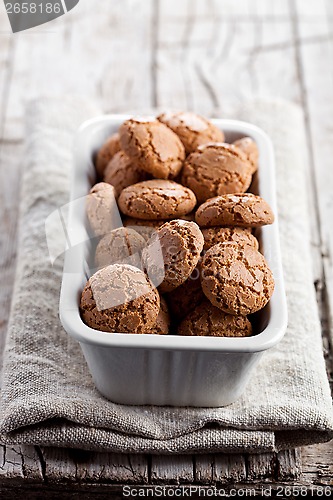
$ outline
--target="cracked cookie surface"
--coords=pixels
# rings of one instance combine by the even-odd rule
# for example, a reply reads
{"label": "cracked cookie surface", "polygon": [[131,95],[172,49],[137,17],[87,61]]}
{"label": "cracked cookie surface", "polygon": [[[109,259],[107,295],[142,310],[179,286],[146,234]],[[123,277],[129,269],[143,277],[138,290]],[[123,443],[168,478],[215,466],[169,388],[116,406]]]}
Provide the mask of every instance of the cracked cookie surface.
{"label": "cracked cookie surface", "polygon": [[224,133],[209,120],[192,112],[178,112],[174,113],[170,112],[168,113],[164,113],[158,116],[157,119],[166,125],[177,134],[184,145],[186,154],[193,152],[198,146],[211,142],[224,142]]}
{"label": "cracked cookie surface", "polygon": [[159,294],[145,274],[140,270],[130,265],[124,264],[112,264],[96,272],[87,282],[81,296],[80,305],[81,316],[86,325],[94,329],[106,332],[143,334],[148,332],[155,325],[160,309],[160,301]]}
{"label": "cracked cookie surface", "polygon": [[185,156],[185,149],[179,137],[167,126],[157,120],[142,120],[133,118],[124,122],[119,129],[121,147],[130,158],[134,162],[143,170],[151,174],[153,177],[163,179],[174,178],[181,170]]}
{"label": "cracked cookie surface", "polygon": [[118,210],[116,201],[114,188],[109,184],[102,182],[93,186],[86,198],[86,211],[90,226],[96,236],[102,236],[110,232],[114,229]]}
{"label": "cracked cookie surface", "polygon": [[160,335],[165,335],[169,333],[170,323],[171,322],[167,303],[165,299],[161,296],[160,297],[160,310],[155,324],[153,328],[148,332],[146,333]]}
{"label": "cracked cookie surface", "polygon": [[104,236],[99,242],[96,248],[95,257],[95,263],[96,267],[104,267],[113,263],[120,262],[125,260],[132,261],[134,266],[135,263],[140,264],[140,253],[147,243],[142,236],[133,229],[122,227],[114,230]]}
{"label": "cracked cookie surface", "polygon": [[182,171],[181,180],[182,184],[190,188],[195,194],[199,203],[203,202],[210,198],[229,193],[243,193],[248,189],[251,183],[252,175],[251,173],[252,167],[245,154],[237,148],[229,144],[221,143],[210,143],[198,147],[194,152],[187,157]]}
{"label": "cracked cookie surface", "polygon": [[240,244],[248,244],[252,246],[258,250],[259,246],[259,243],[257,239],[251,232],[251,228],[229,227],[222,227],[216,226],[202,229],[202,233],[204,237],[204,251],[206,251],[213,246],[218,243],[229,242],[234,242]]}
{"label": "cracked cookie surface", "polygon": [[189,189],[173,181],[153,179],[132,185],[124,189],[121,193],[118,200],[119,207],[123,214],[135,218],[151,220],[157,220],[166,219],[183,216],[191,212],[196,204],[196,198],[193,192]]}
{"label": "cracked cookie surface", "polygon": [[205,255],[202,262],[202,266],[201,281],[203,292],[213,305],[230,314],[243,315],[247,315],[255,312],[263,308],[268,302],[271,297],[274,290],[274,281],[272,273],[263,255],[252,247],[248,245],[240,246],[234,243],[220,243],[210,248]]}
{"label": "cracked cookie surface", "polygon": [[240,149],[246,156],[249,161],[251,165],[251,173],[253,174],[257,171],[258,167],[259,157],[259,151],[256,142],[252,138],[248,137],[244,137],[235,141],[233,145]]}
{"label": "cracked cookie surface", "polygon": [[214,306],[206,299],[190,314],[181,322],[178,328],[178,334],[186,336],[203,336],[226,337],[246,337],[252,335],[252,326],[249,320],[244,316],[227,314],[220,309]]}
{"label": "cracked cookie surface", "polygon": [[123,189],[131,185],[148,179],[149,175],[138,167],[138,165],[129,158],[123,151],[118,151],[113,157],[108,164],[104,172],[104,182],[111,184],[115,189],[117,198]]}
{"label": "cracked cookie surface", "polygon": [[105,170],[108,164],[113,157],[117,152],[121,150],[120,141],[120,137],[118,133],[115,133],[105,142],[97,153],[95,161],[95,165],[98,176],[101,178],[103,177]]}
{"label": "cracked cookie surface", "polygon": [[[202,234],[196,223],[177,219],[166,223],[157,230],[155,234],[151,239],[143,253],[143,258],[147,267],[149,276],[162,276],[161,271],[164,271],[163,279],[159,286],[160,293],[169,292],[179,286],[187,280],[198,263],[204,242]],[[159,258],[156,258],[160,247],[161,250],[164,269],[161,269],[161,263]]]}
{"label": "cracked cookie surface", "polygon": [[195,219],[198,224],[203,227],[221,226],[257,227],[274,223],[274,215],[272,210],[268,203],[262,197],[249,193],[244,193],[242,194],[229,194],[211,198],[197,208]]}

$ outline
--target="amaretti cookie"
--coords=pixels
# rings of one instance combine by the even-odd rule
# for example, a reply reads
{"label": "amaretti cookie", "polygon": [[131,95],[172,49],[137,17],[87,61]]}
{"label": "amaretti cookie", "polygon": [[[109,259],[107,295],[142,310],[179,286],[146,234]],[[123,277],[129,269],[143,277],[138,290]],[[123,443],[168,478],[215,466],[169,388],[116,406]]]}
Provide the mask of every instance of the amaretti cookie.
{"label": "amaretti cookie", "polygon": [[178,328],[178,334],[188,336],[202,336],[225,337],[246,337],[252,335],[252,326],[249,320],[244,316],[227,314],[220,309],[214,306],[206,299],[190,314],[181,322]]}
{"label": "amaretti cookie", "polygon": [[104,172],[108,164],[114,155],[121,149],[120,142],[119,134],[115,133],[105,142],[98,152],[96,156],[95,163],[96,170],[99,177],[103,179]]}
{"label": "amaretti cookie", "polygon": [[229,193],[242,193],[246,191],[251,184],[252,174],[251,175],[252,167],[245,154],[239,149],[229,144],[221,143],[210,143],[198,147],[194,152],[187,157],[182,171],[181,180],[182,184],[190,188],[195,194],[199,203],[203,202],[210,198]]}
{"label": "amaretti cookie", "polygon": [[176,218],[191,212],[196,204],[196,198],[193,192],[189,189],[173,181],[167,180],[160,180],[154,179],[135,184],[124,189],[119,196],[118,203],[119,207],[123,214],[135,218],[153,220]]}
{"label": "amaretti cookie", "polygon": [[169,333],[170,323],[170,317],[167,303],[165,299],[161,296],[160,297],[160,310],[155,324],[153,328],[148,332],[146,332],[150,334],[161,335],[165,335]]}
{"label": "amaretti cookie", "polygon": [[229,226],[256,227],[274,223],[274,215],[272,210],[268,203],[261,197],[250,193],[242,194],[228,194],[212,198],[200,205],[196,213],[195,219],[198,224],[203,227],[220,226]]}
{"label": "amaretti cookie", "polygon": [[130,158],[134,162],[142,169],[156,178],[165,179],[176,177],[182,168],[185,157],[185,149],[179,137],[167,126],[157,120],[144,120],[132,118],[124,122],[119,129],[121,147]]}
{"label": "amaretti cookie", "polygon": [[137,232],[147,241],[148,241],[155,231],[164,224],[168,220],[161,219],[163,220],[152,220],[138,219],[130,217],[124,217],[123,222],[123,226],[133,229]]}
{"label": "amaretti cookie", "polygon": [[272,273],[263,255],[259,252],[249,245],[240,246],[234,243],[220,243],[210,248],[202,259],[202,265],[201,281],[203,292],[212,304],[228,314],[241,315],[247,315],[255,312],[261,309],[267,304],[271,297],[274,290],[274,281]]}
{"label": "amaretti cookie", "polygon": [[198,263],[204,242],[202,234],[196,223],[177,219],[166,223],[158,229],[149,242],[147,247],[143,252],[143,259],[150,277],[154,276],[153,282],[159,282],[159,289],[161,293],[169,292],[184,283],[191,274]]}
{"label": "amaretti cookie", "polygon": [[192,272],[189,278],[181,285],[169,293],[168,292],[165,296],[169,306],[169,309],[173,319],[177,322],[179,322],[196,309],[197,306],[206,298],[202,290],[200,278],[200,267],[197,266]]}
{"label": "amaretti cookie", "polygon": [[120,151],[115,154],[106,167],[104,174],[104,182],[111,184],[115,189],[116,196],[118,197],[121,191],[125,188],[131,185],[148,179],[149,175],[144,171],[140,169],[136,163],[131,160],[123,151]]}
{"label": "amaretti cookie", "polygon": [[93,186],[86,198],[86,213],[92,230],[95,236],[102,236],[113,230],[119,223],[120,219],[115,196],[115,189],[109,184],[102,182]]}
{"label": "amaretti cookie", "polygon": [[178,135],[185,147],[186,155],[192,152],[199,146],[211,142],[224,142],[224,133],[209,120],[199,115],[192,112],[177,112],[175,113],[170,112],[162,114],[157,117],[158,120],[165,124],[170,128]]}
{"label": "amaretti cookie", "polygon": [[[146,244],[145,239],[137,232],[133,229],[122,227],[114,230],[104,236],[99,242],[96,248],[95,257],[95,263],[96,267],[102,267],[129,259],[127,263],[140,264],[140,253]],[[128,257],[134,257],[131,259]]]}
{"label": "amaretti cookie", "polygon": [[248,137],[245,137],[238,140],[237,140],[232,144],[238,148],[244,153],[251,164],[252,168],[251,169],[251,173],[253,174],[257,171],[258,167],[259,157],[259,152],[258,147],[256,143],[252,138]]}
{"label": "amaretti cookie", "polygon": [[229,242],[233,242],[239,244],[248,244],[252,246],[258,250],[259,246],[258,240],[251,232],[251,228],[229,227],[224,227],[214,226],[216,227],[203,228],[202,233],[204,237],[204,251],[206,251],[214,245],[218,243]]}
{"label": "amaretti cookie", "polygon": [[160,299],[158,293],[144,272],[135,267],[125,264],[113,264],[97,271],[88,281],[82,293],[80,304],[81,316],[86,325],[94,329],[106,332],[127,333],[135,333],[140,334],[147,333],[155,326],[160,309]]}

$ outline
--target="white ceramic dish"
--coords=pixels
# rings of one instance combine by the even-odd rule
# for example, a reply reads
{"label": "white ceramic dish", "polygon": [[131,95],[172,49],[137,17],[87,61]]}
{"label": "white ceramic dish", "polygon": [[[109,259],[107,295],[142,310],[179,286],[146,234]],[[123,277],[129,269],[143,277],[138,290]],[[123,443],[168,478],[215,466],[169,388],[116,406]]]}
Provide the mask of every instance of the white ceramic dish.
{"label": "white ceramic dish", "polygon": [[[287,310],[280,253],[278,222],[277,217],[273,225],[263,227],[260,232],[261,248],[273,272],[276,284],[274,293],[268,306],[260,313],[257,326],[258,334],[247,338],[188,337],[173,335],[162,336],[107,333],[93,330],[82,322],[79,311],[79,297],[89,275],[89,261],[91,249],[86,223],[84,198],[95,181],[95,175],[92,157],[108,136],[112,134],[128,116],[111,115],[91,120],[82,125],[77,135],[75,149],[75,164],[72,175],[71,194],[68,217],[68,235],[72,246],[66,251],[60,303],[60,317],[65,330],[80,343],[96,386],[103,395],[117,403],[136,405],[148,404],[159,405],[215,407],[231,404],[242,394],[250,378],[250,374],[264,352],[278,343],[284,335],[287,324]],[[243,136],[250,136],[256,141],[260,154],[260,162],[257,188],[260,195],[267,200],[277,216],[275,184],[274,154],[270,139],[262,130],[250,124],[234,120],[213,120],[225,132],[227,141],[231,142]],[[119,221],[115,214],[115,227]]]}

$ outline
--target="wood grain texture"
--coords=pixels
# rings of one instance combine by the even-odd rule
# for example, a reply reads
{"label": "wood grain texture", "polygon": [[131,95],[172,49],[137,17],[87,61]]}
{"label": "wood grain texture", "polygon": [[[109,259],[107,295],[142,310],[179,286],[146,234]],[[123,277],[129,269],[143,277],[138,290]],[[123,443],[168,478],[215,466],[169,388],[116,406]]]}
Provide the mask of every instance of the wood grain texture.
{"label": "wood grain texture", "polygon": [[[4,280],[0,289],[0,350],[5,337],[15,269],[17,212],[24,130],[24,108],[27,100],[50,94],[81,95],[95,100],[106,112],[143,111],[152,107],[187,108],[209,115],[222,116],[229,106],[254,97],[268,98],[279,97],[291,100],[303,106],[307,127],[309,168],[308,183],[312,233],[313,273],[322,320],[328,370],[332,371],[332,312],[333,308],[332,213],[333,172],[329,162],[332,157],[333,103],[333,64],[332,49],[333,9],[331,0],[281,0],[274,2],[259,0],[130,0],[99,2],[98,9],[92,9],[90,0],[81,0],[79,6],[66,16],[35,30],[12,37],[2,3],[0,10],[0,186],[6,186],[0,199],[0,267]],[[121,496],[121,484],[197,484],[204,485],[221,484],[226,486],[252,484],[258,493],[264,485],[294,484],[310,486],[332,484],[333,470],[332,444],[330,443],[274,454],[250,455],[203,455],[180,457],[125,455],[23,446],[0,448],[0,485],[4,498],[68,498]]]}
{"label": "wood grain texture", "polygon": [[[301,38],[316,38],[318,43],[299,45],[299,57],[302,71],[304,103],[308,126],[311,171],[310,182],[312,182],[316,198],[316,215],[319,232],[319,240],[322,266],[320,278],[316,285],[322,301],[322,309],[326,309],[326,314],[323,318],[323,326],[327,333],[332,347],[333,339],[333,233],[332,229],[333,211],[333,170],[329,166],[333,153],[333,141],[328,139],[328,135],[332,133],[333,121],[333,80],[332,69],[328,67],[328,61],[333,61],[333,50],[332,25],[328,18],[327,11],[328,2],[322,0],[316,3],[315,10],[313,4],[307,4],[309,17],[305,20],[298,19],[297,30]],[[303,2],[296,0],[297,16],[302,10]],[[310,22],[310,15],[316,15],[316,22]]]}

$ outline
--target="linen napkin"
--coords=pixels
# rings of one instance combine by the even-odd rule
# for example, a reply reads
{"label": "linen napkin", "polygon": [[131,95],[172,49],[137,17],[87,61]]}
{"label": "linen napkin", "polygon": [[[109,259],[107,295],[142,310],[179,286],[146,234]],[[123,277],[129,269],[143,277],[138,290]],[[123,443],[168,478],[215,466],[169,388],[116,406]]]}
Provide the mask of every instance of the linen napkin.
{"label": "linen napkin", "polygon": [[62,268],[59,258],[52,267],[49,260],[44,227],[47,216],[68,201],[73,137],[80,122],[98,112],[89,104],[73,98],[43,100],[32,104],[28,111],[26,150],[21,199],[17,273],[8,335],[5,349],[0,406],[0,440],[7,445],[20,443],[81,448],[102,451],[158,453],[242,452],[259,453],[327,441],[333,437],[333,417],[330,394],[322,351],[321,334],[312,278],[303,152],[306,148],[302,113],[298,107],[284,102],[255,102],[231,114],[257,124],[266,130],[274,142],[277,164],[277,183],[281,241],[289,314],[289,325],[286,335],[279,345],[265,353],[242,397],[232,405],[222,408],[187,408],[126,406],[113,403],[102,397],[95,388],[79,345],[66,334],[59,321],[58,310]]}

